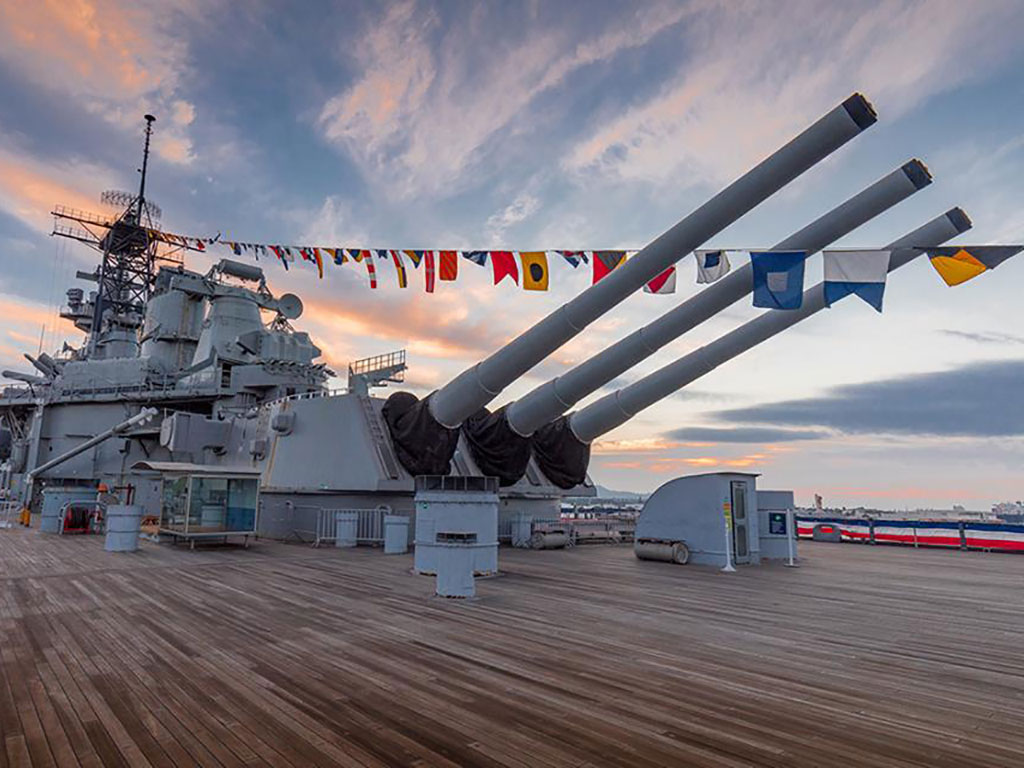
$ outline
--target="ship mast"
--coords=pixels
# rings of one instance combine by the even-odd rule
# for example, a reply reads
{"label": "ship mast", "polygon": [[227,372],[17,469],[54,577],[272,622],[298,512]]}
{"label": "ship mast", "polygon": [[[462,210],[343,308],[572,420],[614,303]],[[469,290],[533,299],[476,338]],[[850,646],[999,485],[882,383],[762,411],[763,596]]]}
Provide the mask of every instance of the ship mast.
{"label": "ship mast", "polygon": [[[132,357],[138,354],[138,334],[154,284],[157,260],[168,258],[158,254],[158,220],[161,214],[159,207],[145,197],[154,116],[146,113],[143,152],[138,194],[111,190],[100,195],[102,203],[120,208],[120,213],[114,216],[93,214],[57,206],[53,212],[56,220],[53,234],[72,238],[96,248],[102,255],[99,267],[92,273],[78,273],[80,278],[96,282],[98,287],[90,302],[72,306],[62,315],[74,321],[76,326],[88,333],[85,356],[99,358]],[[170,261],[182,263],[179,257]]]}
{"label": "ship mast", "polygon": [[156,118],[151,114],[147,114],[143,116],[146,122],[145,133],[145,139],[142,166],[140,170],[140,185],[136,208],[136,222],[141,222],[143,213],[145,206],[145,188],[151,137],[152,133],[152,125]]}

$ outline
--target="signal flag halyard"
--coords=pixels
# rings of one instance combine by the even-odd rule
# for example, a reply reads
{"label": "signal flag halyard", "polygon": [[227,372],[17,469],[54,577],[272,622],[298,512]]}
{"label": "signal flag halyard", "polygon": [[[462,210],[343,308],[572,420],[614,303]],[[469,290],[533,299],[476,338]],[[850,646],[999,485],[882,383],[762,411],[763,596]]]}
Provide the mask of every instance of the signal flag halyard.
{"label": "signal flag halyard", "polygon": [[802,304],[802,299],[806,253],[802,251],[768,251],[750,253],[753,270],[753,306],[763,308],[789,310],[799,309]]}
{"label": "signal flag halyard", "polygon": [[425,291],[428,293],[433,293],[435,289],[435,281],[436,277],[435,266],[435,251],[420,251],[424,265],[425,277]]}
{"label": "signal flag halyard", "polygon": [[725,250],[697,250],[695,254],[698,272],[697,284],[708,284],[717,281],[730,271],[731,266]]}
{"label": "signal flag halyard", "polygon": [[458,274],[458,251],[439,251],[438,278],[442,281],[456,281]]}
{"label": "signal flag halyard", "polygon": [[626,261],[626,251],[616,250],[614,251],[593,251],[593,283],[597,283],[615,269]]}
{"label": "signal flag halyard", "polygon": [[676,267],[673,265],[645,285],[643,289],[645,293],[658,294],[662,295],[675,293],[676,287]]}
{"label": "signal flag halyard", "polygon": [[288,261],[285,257],[283,252],[280,246],[274,245],[269,246],[275,254],[279,259],[287,272],[289,268]]}
{"label": "signal flag halyard", "polygon": [[542,251],[520,252],[520,260],[522,267],[522,286],[524,290],[539,291],[547,291],[549,286],[549,270],[546,252]]}
{"label": "signal flag halyard", "polygon": [[356,260],[363,262],[367,270],[371,289],[377,289],[377,284],[376,271],[373,259],[373,255],[371,251],[367,249],[359,250]]}
{"label": "signal flag halyard", "polygon": [[509,251],[491,251],[490,255],[493,271],[493,281],[494,285],[498,285],[505,277],[511,277],[514,283],[519,284],[519,276],[515,258],[513,252]]}
{"label": "signal flag halyard", "polygon": [[1024,246],[1009,245],[1007,246],[959,246],[928,248],[928,255],[932,266],[948,286],[952,287],[965,282],[988,270],[993,269],[1007,259],[1024,250]]}
{"label": "signal flag halyard", "polygon": [[588,259],[587,252],[583,251],[555,251],[555,253],[560,254],[574,269],[579,267],[580,263],[588,264]]}
{"label": "signal flag halyard", "polygon": [[836,301],[850,294],[856,294],[878,311],[882,312],[882,302],[890,261],[891,252],[887,250],[825,250],[823,254],[824,274],[824,298],[826,306],[830,307]]}
{"label": "signal flag halyard", "polygon": [[399,288],[407,288],[407,273],[400,252],[396,250],[392,250],[390,251],[396,270]]}

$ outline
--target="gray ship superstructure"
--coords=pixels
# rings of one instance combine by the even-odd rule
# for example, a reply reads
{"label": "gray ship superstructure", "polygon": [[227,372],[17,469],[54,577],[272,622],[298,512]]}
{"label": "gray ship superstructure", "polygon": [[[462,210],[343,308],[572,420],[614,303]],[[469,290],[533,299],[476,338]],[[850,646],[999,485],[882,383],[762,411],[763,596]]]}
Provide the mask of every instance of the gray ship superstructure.
{"label": "gray ship superstructure", "polygon": [[[273,295],[260,266],[224,258],[204,274],[186,268],[179,254],[160,253],[148,233],[156,207],[145,198],[143,179],[138,196],[120,195],[128,204],[120,215],[110,218],[57,208],[57,222],[72,220],[96,234],[58,224],[54,230],[94,246],[102,255],[96,271],[77,275],[96,289],[70,288],[60,315],[84,333],[83,344],[53,354],[25,355],[34,372],[4,371],[11,383],[0,390],[0,418],[10,444],[2,480],[7,495],[38,510],[43,487],[132,487],[135,502],[150,510],[160,509],[161,482],[151,471],[134,467],[171,463],[261,471],[261,531],[279,537],[314,527],[318,507],[374,507],[384,504],[396,510],[412,511],[414,479],[397,458],[381,414],[384,401],[371,395],[374,388],[403,378],[404,352],[353,362],[346,389],[329,389],[330,372],[308,334],[292,327],[302,314],[302,300],[291,294]],[[562,491],[532,471],[518,485],[503,492],[503,505],[555,514]],[[458,454],[450,459],[453,473],[477,474],[477,469]],[[589,484],[575,492],[589,493]]]}
{"label": "gray ship superstructure", "polygon": [[[413,479],[394,455],[380,413],[383,401],[370,395],[371,389],[404,370],[404,355],[383,356],[351,367],[349,389],[333,390],[326,385],[332,373],[319,359],[320,351],[305,333],[291,327],[303,309],[295,295],[273,296],[259,266],[223,259],[204,275],[176,265],[158,270],[139,325],[138,340],[117,326],[118,344],[101,340],[60,356],[43,355],[33,360],[39,375],[17,375],[18,384],[5,387],[0,397],[0,413],[12,437],[7,479],[14,495],[25,492],[25,476],[35,469],[34,492],[44,485],[134,485],[137,504],[158,509],[159,482],[131,468],[138,462],[176,462],[262,469],[264,532],[283,536],[295,529],[310,529],[302,510],[312,506],[375,506],[382,503],[411,510]],[[145,408],[158,409],[158,417],[111,435],[110,439],[39,472],[41,466],[77,449],[84,441],[136,415]],[[556,503],[561,493],[534,474],[505,496]],[[91,335],[91,306],[69,307]],[[454,471],[473,472],[455,456]]]}

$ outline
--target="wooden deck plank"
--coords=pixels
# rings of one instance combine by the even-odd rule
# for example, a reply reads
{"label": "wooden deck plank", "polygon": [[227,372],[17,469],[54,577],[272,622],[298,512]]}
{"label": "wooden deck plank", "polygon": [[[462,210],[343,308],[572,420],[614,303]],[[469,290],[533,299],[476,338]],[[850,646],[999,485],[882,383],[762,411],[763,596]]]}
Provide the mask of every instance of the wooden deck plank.
{"label": "wooden deck plank", "polygon": [[20,638],[16,636],[13,643],[0,646],[0,658],[9,682],[14,703],[20,723],[20,735],[24,738],[25,744],[31,764],[43,768],[55,765],[53,754],[47,741],[43,726],[31,698],[25,678],[32,668],[19,659],[17,642]]}
{"label": "wooden deck plank", "polygon": [[802,543],[803,568],[751,567],[731,576],[709,569],[636,561],[626,547],[596,546],[561,552],[500,551],[502,576],[478,581],[475,601],[445,601],[432,597],[433,580],[410,574],[410,556],[384,557],[379,551],[316,549],[261,542],[249,551],[234,548],[191,551],[147,544],[136,554],[106,554],[98,537],[53,537],[18,529],[0,532],[0,768],[34,765],[212,765],[629,766],[930,766],[1006,766],[1024,764],[1024,665],[1021,557],[994,554]]}

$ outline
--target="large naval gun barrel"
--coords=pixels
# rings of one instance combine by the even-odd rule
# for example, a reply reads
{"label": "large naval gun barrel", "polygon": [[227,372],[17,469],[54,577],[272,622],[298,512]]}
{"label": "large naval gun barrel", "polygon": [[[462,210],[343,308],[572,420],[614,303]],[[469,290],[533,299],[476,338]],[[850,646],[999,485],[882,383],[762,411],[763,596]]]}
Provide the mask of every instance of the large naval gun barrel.
{"label": "large naval gun barrel", "polygon": [[[524,475],[531,455],[531,435],[545,424],[550,423],[577,402],[654,353],[659,349],[752,291],[752,268],[746,263],[726,277],[649,324],[582,363],[568,373],[541,386],[526,396],[492,413],[484,409],[466,419],[462,429],[475,462],[482,473],[497,476],[503,485],[512,485]],[[774,246],[774,250],[797,250],[813,253],[832,243],[930,183],[930,174],[920,161],[912,160]]]}
{"label": "large naval gun barrel", "polygon": [[565,304],[486,359],[461,374],[434,394],[430,404],[431,413],[440,424],[451,428],[459,426],[467,417],[488,403],[505,388],[599,317],[625,299],[692,250],[729,225],[875,122],[877,118],[872,106],[862,95],[856,93],[644,248],[621,267]]}
{"label": "large naval gun barrel", "polygon": [[[582,481],[589,461],[589,442],[627,421],[642,410],[656,403],[724,363],[825,308],[824,283],[819,283],[804,291],[801,308],[794,310],[770,310],[710,343],[661,368],[653,373],[538,431],[534,437],[534,452],[542,470],[552,481],[568,487]],[[935,247],[971,228],[970,220],[961,209],[955,208],[883,248],[890,251],[889,272],[906,264],[930,247]]]}
{"label": "large naval gun barrel", "polygon": [[624,265],[565,304],[480,363],[465,371],[420,403],[409,393],[397,393],[390,398],[384,413],[400,461],[413,474],[446,474],[458,439],[457,429],[465,419],[485,406],[506,387],[596,320],[688,253],[726,227],[878,120],[873,108],[863,95],[856,93],[641,250]]}
{"label": "large naval gun barrel", "polygon": [[[655,320],[578,365],[566,373],[541,385],[522,398],[506,406],[505,415],[511,429],[519,435],[530,436],[540,427],[552,421],[583,399],[677,338],[752,292],[752,265],[747,263]],[[770,250],[817,252],[931,183],[931,175],[921,161],[913,159],[776,245]]]}

